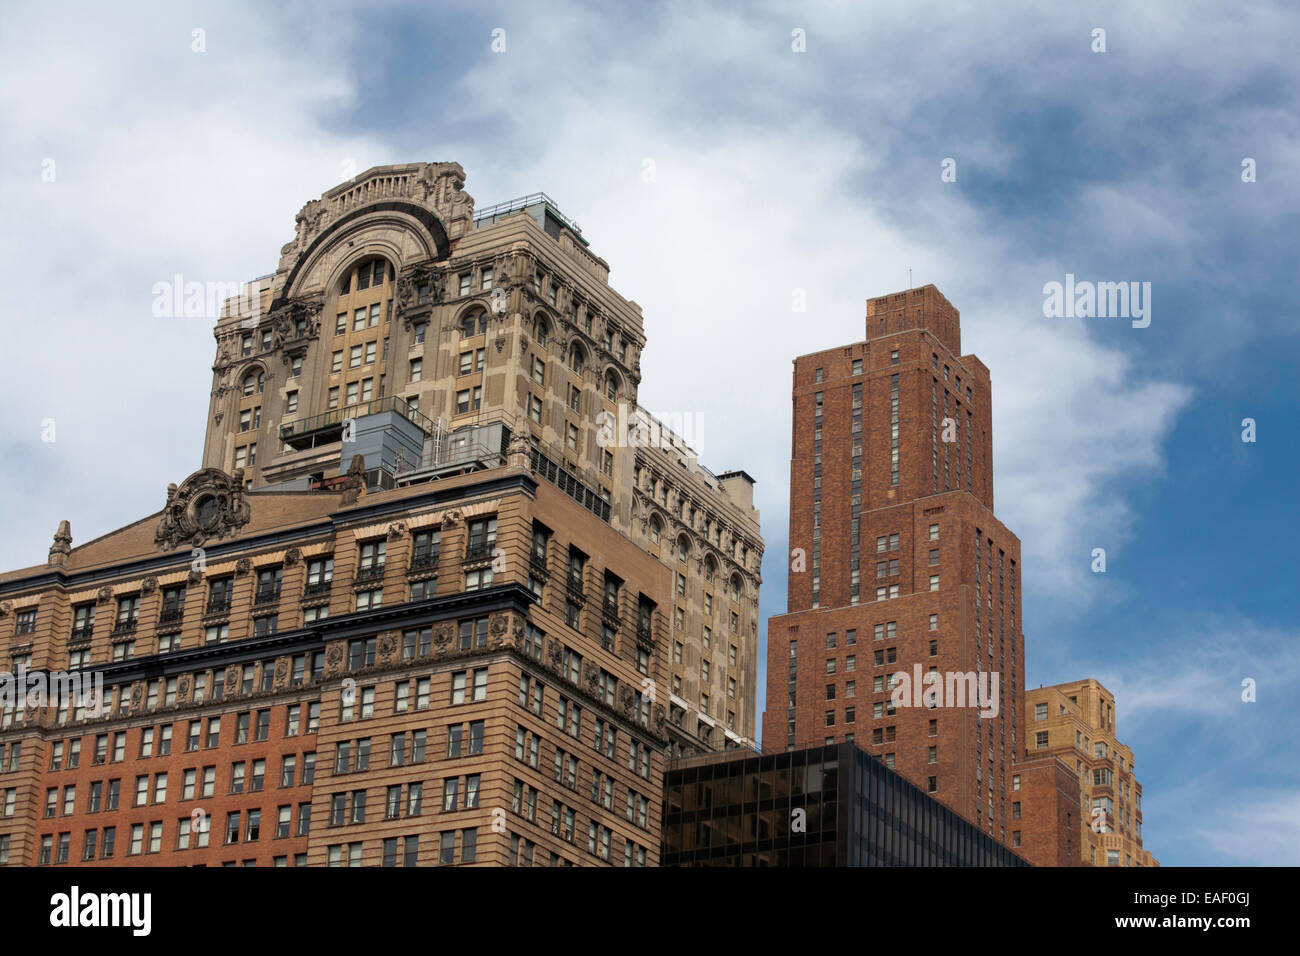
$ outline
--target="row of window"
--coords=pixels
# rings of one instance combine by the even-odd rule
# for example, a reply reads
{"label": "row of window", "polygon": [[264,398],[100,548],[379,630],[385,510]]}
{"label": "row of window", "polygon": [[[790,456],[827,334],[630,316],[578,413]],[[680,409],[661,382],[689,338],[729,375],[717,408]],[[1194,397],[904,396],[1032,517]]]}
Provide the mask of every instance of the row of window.
{"label": "row of window", "polygon": [[[192,815],[178,818],[174,829],[175,839],[172,849],[179,851],[208,848],[211,844],[212,821],[205,813],[196,810]],[[262,809],[253,809],[227,812],[223,843],[227,845],[258,842],[262,835]],[[164,821],[158,821],[130,824],[127,856],[150,855],[163,852]],[[81,862],[112,859],[116,851],[116,825],[83,830]],[[297,804],[297,825],[293,824],[294,808],[291,804],[277,807],[272,839],[308,836],[310,828],[311,802]],[[57,834],[43,834],[40,840],[38,865],[69,863],[72,832],[65,831]],[[294,865],[306,866],[306,854],[296,854]],[[288,865],[286,856],[277,858],[276,865]]]}

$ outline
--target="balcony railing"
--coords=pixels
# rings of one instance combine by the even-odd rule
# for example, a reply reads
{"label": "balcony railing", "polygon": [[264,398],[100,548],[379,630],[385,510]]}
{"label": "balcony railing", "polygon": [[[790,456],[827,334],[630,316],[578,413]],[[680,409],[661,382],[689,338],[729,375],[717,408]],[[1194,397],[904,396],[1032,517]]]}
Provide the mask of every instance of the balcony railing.
{"label": "balcony railing", "polygon": [[304,598],[312,598],[328,594],[331,588],[332,580],[322,580],[324,581],[310,582],[304,587]]}
{"label": "balcony railing", "polygon": [[464,562],[468,563],[492,559],[495,544],[495,540],[471,540],[467,547]]}
{"label": "balcony railing", "polygon": [[93,628],[93,624],[85,625],[73,625],[69,639],[70,643],[90,641],[92,637]]}
{"label": "balcony railing", "polygon": [[397,396],[389,396],[366,402],[348,405],[280,426],[280,441],[292,443],[310,435],[341,429],[345,420],[355,419],[388,411],[398,412],[416,425],[428,436],[435,432],[435,423],[414,409],[404,400]]}
{"label": "balcony railing", "polygon": [[277,603],[280,598],[280,584],[260,586],[256,589],[253,602],[255,606]]}
{"label": "balcony railing", "polygon": [[231,606],[231,596],[227,595],[224,597],[214,598],[209,600],[206,605],[205,612],[205,616],[225,615],[229,613]]}
{"label": "balcony railing", "polygon": [[134,617],[129,619],[117,620],[114,625],[111,635],[115,636],[133,633],[136,629],[137,625],[137,621]]}
{"label": "balcony railing", "polygon": [[566,579],[566,589],[570,595],[580,601],[584,600],[584,591],[583,576],[581,572],[571,569],[567,572]]}
{"label": "balcony railing", "polygon": [[375,563],[358,568],[355,580],[358,582],[365,582],[379,580],[383,578],[385,566],[383,563]]}
{"label": "balcony railing", "polygon": [[616,622],[619,620],[619,603],[616,595],[605,594],[603,599],[602,606],[603,614],[607,619],[611,619]]}
{"label": "balcony railing", "polygon": [[166,625],[178,623],[182,621],[184,613],[183,605],[173,607],[164,607],[160,614],[159,621],[159,625]]}
{"label": "balcony railing", "polygon": [[424,571],[437,568],[440,555],[440,549],[426,549],[424,550],[417,550],[412,554],[409,571],[413,572]]}

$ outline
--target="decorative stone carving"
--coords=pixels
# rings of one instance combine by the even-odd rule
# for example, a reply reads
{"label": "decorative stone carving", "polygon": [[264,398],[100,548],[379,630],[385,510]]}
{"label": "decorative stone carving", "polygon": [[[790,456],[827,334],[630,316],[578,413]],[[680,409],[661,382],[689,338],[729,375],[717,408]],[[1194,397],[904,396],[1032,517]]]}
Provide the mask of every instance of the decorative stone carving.
{"label": "decorative stone carving", "polygon": [[525,641],[526,631],[526,625],[523,618],[514,618],[512,630],[515,647],[522,649]]}
{"label": "decorative stone carving", "polygon": [[250,508],[243,494],[243,469],[238,469],[231,476],[218,469],[209,468],[193,473],[179,486],[172,484],[168,486],[167,501],[155,533],[155,544],[163,550],[171,550],[185,544],[197,547],[210,540],[235,535],[250,520]]}
{"label": "decorative stone carving", "polygon": [[[320,328],[319,316],[324,304],[322,297],[297,297],[289,299],[269,314],[268,319],[273,335],[273,349],[281,349],[287,343],[319,338]],[[289,355],[287,351],[283,357],[285,364],[288,364]],[[302,322],[302,334],[297,330]]]}
{"label": "decorative stone carving", "polygon": [[619,700],[621,708],[625,714],[631,714],[634,701],[634,697],[632,689],[625,684],[620,687]]}
{"label": "decorative stone carving", "polygon": [[286,681],[288,674],[288,660],[285,658],[279,658],[276,663],[275,667],[274,680],[276,684],[281,684]]}
{"label": "decorative stone carving", "polygon": [[395,636],[390,632],[381,636],[377,644],[378,652],[381,658],[390,659],[394,656],[397,646],[397,642]]}
{"label": "decorative stone carving", "polygon": [[149,595],[155,592],[159,583],[155,576],[151,576],[144,579],[141,586],[141,591],[142,595]]}
{"label": "decorative stone carving", "polygon": [[48,554],[48,564],[52,566],[64,566],[70,553],[72,539],[69,520],[61,520],[53,537],[53,542]]}
{"label": "decorative stone carving", "polygon": [[595,695],[598,690],[598,668],[594,663],[588,662],[584,662],[583,669],[584,682],[589,692]]}
{"label": "decorative stone carving", "polygon": [[202,570],[191,569],[187,577],[187,582],[192,585],[197,585],[201,583],[204,576]]}
{"label": "decorative stone carving", "polygon": [[662,734],[666,720],[666,710],[663,704],[656,704],[654,711],[654,722],[657,731]]}
{"label": "decorative stone carving", "polygon": [[345,505],[356,503],[365,489],[365,467],[364,456],[355,453],[352,458],[345,480],[340,486],[343,492],[340,503]]}
{"label": "decorative stone carving", "polygon": [[506,614],[496,614],[491,617],[489,627],[489,632],[491,636],[499,638],[506,633],[509,627],[509,622]]}
{"label": "decorative stone carving", "polygon": [[459,510],[451,509],[444,513],[442,517],[442,528],[452,528],[458,525],[461,519],[461,514]]}
{"label": "decorative stone carving", "polygon": [[144,696],[144,684],[136,682],[132,687],[130,699],[130,705],[133,710],[139,709],[143,702]]}
{"label": "decorative stone carving", "polygon": [[326,664],[332,668],[337,668],[341,663],[343,659],[343,648],[338,644],[331,644],[327,650],[326,655]]}
{"label": "decorative stone carving", "polygon": [[394,521],[389,524],[387,530],[387,541],[396,541],[402,538],[407,532],[407,526],[405,522],[401,521]]}
{"label": "decorative stone carving", "polygon": [[178,685],[178,700],[185,701],[189,699],[191,678],[188,674],[179,676]]}
{"label": "decorative stone carving", "polygon": [[324,205],[320,200],[309,200],[295,216],[295,227],[297,234],[296,245],[304,247],[313,235],[318,232],[326,212]]}
{"label": "decorative stone carving", "polygon": [[252,561],[248,558],[241,558],[236,562],[235,574],[238,576],[244,576],[251,572],[252,566]]}
{"label": "decorative stone carving", "polygon": [[103,605],[111,603],[113,596],[113,592],[111,587],[105,586],[98,590],[95,602],[99,605]]}
{"label": "decorative stone carving", "polygon": [[[395,309],[394,319],[401,319],[405,331],[411,331],[413,326],[412,315],[423,311],[426,306],[438,306],[444,302],[445,285],[443,271],[427,263],[413,268],[409,274],[399,277],[396,284]],[[425,284],[431,289],[427,304],[418,302],[418,289]]]}
{"label": "decorative stone carving", "polygon": [[506,450],[507,463],[511,466],[528,467],[530,463],[531,443],[527,431],[522,428],[513,432]]}
{"label": "decorative stone carving", "polygon": [[294,547],[287,550],[284,557],[284,565],[286,568],[296,566],[302,558],[302,553],[300,548]]}
{"label": "decorative stone carving", "polygon": [[435,629],[433,635],[434,642],[439,651],[445,651],[452,641],[454,634],[452,625],[444,622]]}
{"label": "decorative stone carving", "polygon": [[13,607],[12,602],[8,601],[0,602],[0,618],[6,617],[11,612]]}
{"label": "decorative stone carving", "polygon": [[554,639],[548,639],[547,648],[547,654],[549,666],[553,670],[559,670],[561,664],[562,650],[560,643]]}
{"label": "decorative stone carving", "polygon": [[225,693],[229,694],[237,692],[239,676],[239,667],[232,665],[226,669],[225,676]]}

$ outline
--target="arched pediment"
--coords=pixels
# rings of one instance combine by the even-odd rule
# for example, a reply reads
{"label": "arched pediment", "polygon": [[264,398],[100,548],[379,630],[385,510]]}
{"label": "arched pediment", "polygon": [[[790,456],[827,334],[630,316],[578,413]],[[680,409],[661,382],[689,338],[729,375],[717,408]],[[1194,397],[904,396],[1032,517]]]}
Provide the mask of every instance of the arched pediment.
{"label": "arched pediment", "polygon": [[[302,276],[310,274],[312,267],[344,234],[361,226],[387,224],[392,227],[413,232],[424,248],[425,258],[441,261],[450,256],[450,241],[443,223],[434,213],[416,203],[400,200],[391,200],[362,206],[346,212],[316,235],[304,251],[298,255],[288,275],[281,298],[271,305],[273,309],[279,307],[285,298],[300,294],[297,284]],[[392,261],[395,257],[390,253],[382,253]]]}

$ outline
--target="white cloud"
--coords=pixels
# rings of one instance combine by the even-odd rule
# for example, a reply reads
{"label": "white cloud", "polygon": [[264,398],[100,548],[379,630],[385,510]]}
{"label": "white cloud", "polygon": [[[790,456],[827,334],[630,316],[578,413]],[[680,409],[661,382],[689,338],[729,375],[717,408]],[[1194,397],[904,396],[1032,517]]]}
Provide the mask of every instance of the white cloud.
{"label": "white cloud", "polygon": [[[151,283],[174,273],[223,282],[271,272],[298,205],[341,179],[340,164],[465,156],[470,190],[482,204],[542,187],[580,221],[596,252],[610,261],[614,286],[644,307],[648,334],[642,401],[653,409],[702,414],[706,465],[745,468],[756,476],[770,537],[787,522],[790,358],[862,338],[865,298],[916,283],[935,282],[964,313],[966,342],[993,370],[998,511],[1025,543],[1026,581],[1083,600],[1081,568],[1095,543],[1120,542],[1132,517],[1114,481],[1160,466],[1160,443],[1187,393],[1141,379],[1126,355],[1031,314],[1038,302],[1008,295],[1006,276],[1021,276],[1029,289],[1060,270],[1037,263],[1008,264],[1009,244],[988,237],[982,215],[959,190],[940,185],[910,191],[912,215],[898,221],[877,202],[896,193],[888,147],[902,131],[890,125],[879,143],[869,135],[872,118],[784,108],[828,81],[771,34],[781,23],[704,9],[639,36],[637,59],[604,60],[597,50],[570,49],[555,84],[547,88],[543,149],[523,155],[480,142],[448,143],[435,131],[421,156],[390,154],[379,140],[332,134],[322,117],[354,100],[355,79],[340,68],[346,33],[326,18],[290,44],[238,7],[206,25],[208,53],[192,54],[187,19],[144,19],[116,45],[98,41],[109,14],[80,14],[70,43],[33,9],[17,20],[36,41],[8,45],[6,70],[44,75],[47,98],[39,108],[13,92],[0,99],[0,121],[32,150],[31,177],[8,179],[0,188],[39,225],[35,266],[43,287],[56,289],[57,315],[16,329],[14,345],[33,359],[13,384],[30,402],[0,411],[0,427],[33,456],[32,419],[54,414],[60,424],[62,478],[38,490],[14,522],[7,565],[38,561],[57,518],[71,516],[79,539],[130,519],[158,507],[163,485],[196,467],[212,350],[209,319],[162,327],[147,314]],[[575,8],[511,14],[510,53],[484,57],[459,80],[450,115],[491,114],[503,134],[535,135],[539,68],[582,20]],[[697,76],[745,72],[750,87],[728,91],[742,107],[734,116],[701,118]],[[872,91],[900,117],[930,93],[905,76]],[[41,185],[35,176],[40,142],[58,142],[59,183]],[[33,237],[10,234],[3,259],[12,270]],[[46,311],[35,293],[13,303],[22,312]],[[996,136],[976,152],[1003,165]],[[807,291],[808,312],[790,309],[795,288]],[[643,180],[646,159],[654,162],[655,181]],[[831,47],[850,37],[841,23]]]}
{"label": "white cloud", "polygon": [[[195,19],[177,7],[150,17],[102,6],[52,8],[35,4],[6,9],[0,111],[9,162],[0,183],[9,226],[0,236],[0,279],[9,291],[5,319],[6,353],[24,359],[6,367],[6,401],[0,404],[0,440],[7,444],[6,494],[0,501],[0,566],[9,569],[43,562],[57,520],[69,517],[78,544],[161,508],[166,485],[199,468],[216,318],[160,319],[152,316],[153,285],[176,275],[204,282],[242,281],[273,271],[300,203],[339,181],[342,160],[357,156],[360,169],[386,155],[365,139],[333,135],[319,122],[323,111],[349,98],[350,78],[320,65],[338,59],[339,35],[327,20],[301,22],[291,43],[255,8],[206,9]],[[206,28],[207,53],[191,52],[191,29]],[[42,420],[56,421],[56,443],[40,442]],[[55,181],[41,181],[42,160],[54,159]]]}
{"label": "white cloud", "polygon": [[1273,866],[1300,866],[1300,794],[1270,789],[1234,791],[1221,801],[1206,801],[1204,791],[1183,794],[1185,812],[1181,815],[1188,825],[1189,839],[1203,841],[1206,848],[1227,865]]}

